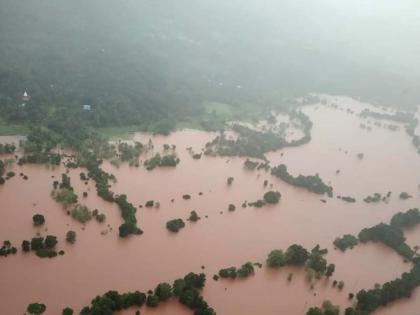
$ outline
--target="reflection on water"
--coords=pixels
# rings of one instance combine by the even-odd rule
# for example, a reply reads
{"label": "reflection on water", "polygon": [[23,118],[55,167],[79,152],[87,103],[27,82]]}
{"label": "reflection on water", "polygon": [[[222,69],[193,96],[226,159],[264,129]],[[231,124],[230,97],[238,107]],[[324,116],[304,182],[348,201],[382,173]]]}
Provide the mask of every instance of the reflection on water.
{"label": "reflection on water", "polygon": [[[343,306],[351,305],[347,295],[392,279],[411,269],[392,250],[378,244],[367,244],[343,253],[333,250],[332,240],[346,233],[356,234],[365,227],[388,221],[394,213],[418,206],[420,180],[415,170],[420,169],[420,159],[403,130],[393,131],[379,127],[369,131],[360,128],[360,118],[345,111],[319,105],[304,108],[314,123],[312,141],[306,145],[266,154],[272,165],[285,163],[292,174],[318,174],[333,187],[336,195],[351,195],[359,201],[351,205],[337,199],[329,199],[323,204],[319,196],[291,186],[262,171],[247,171],[243,169],[244,158],[206,157],[194,161],[186,148],[191,146],[198,153],[215,134],[189,130],[178,131],[167,137],[137,134],[134,139],[145,143],[152,138],[156,150],[161,150],[163,144],[175,144],[181,161],[177,168],[159,168],[149,171],[124,164],[116,168],[106,161],[102,168],[118,177],[111,190],[117,193],[125,193],[135,206],[143,205],[147,200],[160,201],[160,208],[138,208],[137,217],[144,234],[121,240],[116,233],[121,221],[119,209],[97,197],[93,181],[85,185],[79,178],[80,169],[70,171],[73,185],[82,203],[107,215],[106,223],[88,222],[85,227],[71,219],[50,196],[53,181],[66,171],[63,167],[50,168],[28,165],[21,167],[13,166],[17,173],[23,172],[29,179],[25,181],[17,175],[0,188],[0,240],[10,239],[16,247],[37,233],[58,235],[59,247],[67,253],[54,259],[41,259],[30,253],[0,259],[2,284],[0,294],[7,303],[0,303],[0,314],[21,314],[30,302],[41,301],[48,306],[47,314],[58,314],[65,305],[79,309],[97,295],[111,289],[122,291],[152,289],[158,282],[171,281],[191,271],[200,272],[203,264],[208,278],[204,297],[219,314],[278,314],[301,315],[307,307],[329,299]],[[238,266],[247,261],[264,262],[269,251],[276,248],[286,248],[293,243],[299,243],[308,248],[318,244],[329,249],[328,261],[336,264],[336,272],[331,280],[319,280],[312,291],[306,282],[303,270],[287,268],[277,271],[257,268],[255,276],[244,280],[214,282],[211,278],[221,267]],[[265,179],[283,194],[280,204],[259,209],[241,207],[242,202],[257,200],[269,189],[262,186]],[[377,311],[377,315],[403,314],[419,310],[420,297],[418,289],[412,300],[396,302],[389,309]],[[186,227],[174,236],[165,229],[166,221],[176,218],[187,218],[191,210],[196,210],[202,219],[195,223],[187,222]],[[154,310],[144,309],[141,314],[191,314],[188,310],[174,301]],[[374,192],[385,193],[392,190],[393,195],[389,203],[367,204],[361,200]],[[334,101],[342,107],[351,106],[356,113],[367,106],[347,98],[340,98]],[[33,228],[31,218],[34,213],[44,213],[47,222],[44,228]],[[70,229],[77,231],[77,241],[73,246],[64,242],[65,233]],[[408,231],[409,245],[420,244],[420,231]],[[342,293],[330,286],[333,279],[345,281]],[[398,200],[400,191],[406,191],[415,197],[405,201]],[[230,202],[237,206],[234,212],[226,211]],[[290,271],[296,275],[290,284],[286,277]],[[114,230],[101,236],[108,223]],[[232,186],[225,184],[228,177],[235,177]],[[191,194],[191,200],[182,200],[183,194]],[[364,153],[362,161],[356,157],[358,153]],[[81,197],[84,191],[88,192],[88,198]],[[132,310],[120,314],[133,314]]]}

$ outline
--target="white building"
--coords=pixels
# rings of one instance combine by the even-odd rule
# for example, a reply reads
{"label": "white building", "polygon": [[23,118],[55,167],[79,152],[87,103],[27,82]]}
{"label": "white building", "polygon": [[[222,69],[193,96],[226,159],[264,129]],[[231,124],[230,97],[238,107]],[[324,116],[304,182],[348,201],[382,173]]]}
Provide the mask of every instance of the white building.
{"label": "white building", "polygon": [[30,95],[25,91],[22,97],[22,99],[24,102],[28,102],[30,99]]}

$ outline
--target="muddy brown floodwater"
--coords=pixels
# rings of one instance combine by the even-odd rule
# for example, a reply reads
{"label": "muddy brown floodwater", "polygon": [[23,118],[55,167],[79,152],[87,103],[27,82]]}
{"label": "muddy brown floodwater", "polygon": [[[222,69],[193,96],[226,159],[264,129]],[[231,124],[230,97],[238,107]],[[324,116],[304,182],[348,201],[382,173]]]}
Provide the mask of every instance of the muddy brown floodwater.
{"label": "muddy brown floodwater", "polygon": [[[125,193],[136,207],[150,200],[160,201],[160,208],[138,208],[137,217],[144,234],[123,240],[118,238],[118,227],[122,221],[117,206],[98,199],[93,181],[85,185],[79,178],[80,169],[70,171],[71,181],[82,203],[107,215],[106,223],[88,222],[85,226],[76,222],[51,198],[52,182],[65,172],[65,168],[28,165],[11,168],[28,176],[28,181],[17,175],[0,188],[0,240],[10,239],[19,249],[22,240],[31,238],[37,233],[58,235],[58,248],[67,252],[64,256],[51,259],[40,259],[30,252],[0,259],[1,297],[0,314],[22,314],[29,303],[38,301],[47,304],[47,314],[59,314],[67,305],[78,311],[94,297],[111,289],[120,291],[137,290],[146,291],[162,281],[171,282],[191,271],[200,272],[202,264],[208,280],[202,295],[219,314],[273,314],[302,315],[309,306],[319,305],[327,298],[344,308],[352,304],[347,298],[348,294],[395,278],[412,267],[396,253],[382,245],[369,243],[343,253],[333,250],[332,242],[336,237],[348,233],[357,234],[362,228],[389,221],[394,213],[418,206],[420,178],[415,170],[420,170],[420,158],[402,128],[398,132],[376,127],[371,132],[360,128],[361,119],[344,111],[317,104],[303,108],[314,123],[311,143],[300,147],[286,149],[266,154],[272,165],[285,163],[292,174],[318,174],[334,187],[335,195],[353,195],[358,201],[351,205],[337,199],[327,199],[326,203],[319,202],[322,197],[287,184],[263,171],[247,171],[243,169],[244,158],[203,157],[199,160],[193,160],[186,148],[191,146],[198,153],[215,134],[192,130],[178,131],[167,137],[136,134],[135,139],[146,143],[151,137],[156,150],[161,151],[163,144],[175,144],[181,161],[177,168],[159,168],[151,171],[122,164],[118,169],[106,161],[102,167],[116,176],[118,180],[111,189],[116,193]],[[285,249],[295,242],[308,248],[318,244],[329,249],[328,261],[336,264],[336,271],[331,280],[319,279],[312,290],[306,283],[304,270],[289,267],[278,270],[256,269],[256,275],[246,279],[214,282],[211,277],[221,268],[240,265],[248,261],[263,263],[271,249]],[[377,311],[374,315],[410,314],[420,309],[420,291],[416,290],[412,299],[399,301]],[[269,189],[281,191],[282,198],[279,204],[258,209],[241,207],[242,202],[258,200]],[[171,315],[192,314],[189,310],[172,300],[156,309],[143,308],[142,314]],[[196,210],[202,219],[195,223],[187,222],[185,228],[175,235],[166,231],[165,222],[174,218],[187,218],[191,210]],[[375,192],[384,193],[393,191],[390,203],[366,204],[361,199]],[[370,106],[345,97],[329,98],[343,108],[351,107],[357,112]],[[46,216],[46,226],[34,229],[31,218],[37,212]],[[420,229],[407,232],[409,245],[420,244]],[[71,229],[77,231],[77,242],[69,246],[64,240],[66,232]],[[343,280],[346,284],[341,292],[331,286],[332,280]],[[406,191],[415,197],[404,201],[398,199],[398,193]],[[227,208],[231,202],[237,206],[236,211],[228,213]],[[263,183],[266,178],[273,187],[264,189]],[[290,284],[286,278],[291,271],[295,274]],[[227,186],[227,177],[234,177],[233,185]],[[109,224],[113,231],[101,236]],[[183,194],[191,194],[191,200],[182,200]],[[362,160],[357,158],[357,153],[365,153]],[[134,314],[133,309],[118,314]],[[81,197],[84,191],[88,192],[88,198]]]}

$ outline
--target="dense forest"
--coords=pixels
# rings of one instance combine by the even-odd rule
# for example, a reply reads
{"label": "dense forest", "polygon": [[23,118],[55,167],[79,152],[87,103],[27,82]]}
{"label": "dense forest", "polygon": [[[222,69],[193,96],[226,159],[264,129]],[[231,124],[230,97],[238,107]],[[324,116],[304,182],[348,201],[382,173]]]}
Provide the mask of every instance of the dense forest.
{"label": "dense forest", "polygon": [[[271,7],[249,1],[216,2],[205,0],[180,6],[178,1],[153,2],[128,0],[121,2],[96,0],[88,1],[20,1],[6,0],[1,3],[0,18],[0,124],[40,123],[53,129],[78,130],[85,124],[96,127],[134,125],[141,129],[166,133],[174,128],[177,122],[194,122],[208,127],[208,121],[216,121],[217,112],[208,111],[208,102],[220,102],[239,112],[241,108],[246,108],[246,112],[268,106],[277,106],[287,103],[291,98],[313,92],[345,94],[370,100],[407,107],[417,104],[419,99],[418,78],[420,74],[411,70],[404,73],[411,56],[404,55],[404,41],[410,40],[408,33],[405,38],[390,39],[385,49],[397,50],[387,68],[374,58],[376,51],[363,54],[351,49],[358,42],[351,42],[342,24],[350,23],[326,12],[323,3],[284,1]],[[369,13],[358,18],[368,30],[375,30],[375,20],[389,11],[373,13]],[[22,94],[27,90],[31,99],[22,106]],[[364,32],[359,40],[369,41],[369,33]],[[91,105],[91,111],[83,111],[83,105]],[[343,6],[339,11],[353,9]],[[299,16],[294,21],[290,16]]]}

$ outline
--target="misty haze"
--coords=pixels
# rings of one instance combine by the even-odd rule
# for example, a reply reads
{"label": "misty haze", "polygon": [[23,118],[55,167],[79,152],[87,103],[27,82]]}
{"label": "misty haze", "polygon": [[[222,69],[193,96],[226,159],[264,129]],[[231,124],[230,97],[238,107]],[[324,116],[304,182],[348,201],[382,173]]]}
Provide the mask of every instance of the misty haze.
{"label": "misty haze", "polygon": [[0,315],[390,315],[417,315],[420,310],[420,3],[416,0],[258,0],[0,0]]}

